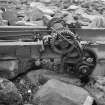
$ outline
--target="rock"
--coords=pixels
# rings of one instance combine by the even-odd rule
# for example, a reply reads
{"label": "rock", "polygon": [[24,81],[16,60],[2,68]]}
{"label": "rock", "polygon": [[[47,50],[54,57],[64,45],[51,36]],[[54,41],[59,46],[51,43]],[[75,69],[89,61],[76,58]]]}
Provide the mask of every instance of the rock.
{"label": "rock", "polygon": [[52,15],[54,14],[54,9],[49,9],[51,8],[47,6],[42,3],[38,2],[33,2],[29,5],[34,9],[35,9],[35,8],[39,10],[36,10],[32,11],[36,13],[35,11],[38,11],[39,13],[39,11],[43,13],[43,14]]}
{"label": "rock", "polygon": [[11,9],[7,9],[6,11],[2,13],[3,20],[8,20],[8,24],[11,25],[15,25],[15,24],[18,20],[16,10]]}
{"label": "rock", "polygon": [[43,12],[37,8],[35,6],[30,13],[30,21],[34,21],[41,20],[43,16]]}
{"label": "rock", "polygon": [[22,76],[18,76],[15,80],[14,78],[13,82],[16,86],[19,92],[21,93],[24,105],[25,104],[32,104],[33,95],[36,93],[39,88],[39,85],[37,84],[35,85],[32,83],[31,82],[26,76],[27,75],[20,75]]}
{"label": "rock", "polygon": [[30,7],[33,7],[31,8],[36,7],[36,8],[39,7],[45,6],[43,3],[39,2],[31,2],[30,5]]}
{"label": "rock", "polygon": [[[1,57],[0,64],[0,77],[8,79],[12,79],[16,77],[18,75],[25,72],[31,68],[33,64],[33,62],[26,58],[27,59],[21,59],[21,61],[15,57],[9,56],[4,56],[6,57]],[[17,50],[17,55],[20,54],[24,53],[21,51],[25,51],[23,49],[19,49],[19,53]]]}
{"label": "rock", "polygon": [[[53,8],[49,6],[49,7],[45,5],[39,4],[40,5],[36,5],[34,8],[36,7],[38,9],[45,14],[52,15],[54,14],[55,9],[54,8],[52,9]],[[51,9],[50,10],[50,8],[51,8]]]}
{"label": "rock", "polygon": [[52,18],[50,15],[44,15],[43,18],[44,25],[46,25],[47,26],[49,22]]}
{"label": "rock", "polygon": [[105,28],[105,21],[104,23],[105,18],[105,17],[104,17],[100,15],[101,16],[96,16],[95,20],[94,18],[91,24],[90,23],[89,28]]}
{"label": "rock", "polygon": [[54,18],[63,18],[69,15],[69,12],[65,11],[59,11],[54,14]]}
{"label": "rock", "polygon": [[105,77],[101,76],[97,76],[97,82],[102,85],[105,86]]}
{"label": "rock", "polygon": [[27,16],[31,19],[29,20],[32,21],[41,20],[44,14],[43,13],[39,8],[46,6],[42,3],[38,2],[33,2],[31,3],[30,4],[31,9],[29,10],[27,14],[30,16]]}
{"label": "rock", "polygon": [[53,12],[50,8],[44,7],[38,9],[44,13],[44,14],[53,15],[54,15],[54,10]]}
{"label": "rock", "polygon": [[40,0],[40,2],[47,3],[51,3],[51,0]]}
{"label": "rock", "polygon": [[8,20],[2,20],[0,25],[3,26],[8,26]]}
{"label": "rock", "polygon": [[0,78],[0,105],[2,104],[3,105],[20,105],[22,102],[22,97],[20,93],[18,91],[16,87],[13,83],[6,79]]}
{"label": "rock", "polygon": [[51,3],[56,6],[59,6],[59,4],[61,0],[52,0]]}
{"label": "rock", "polygon": [[77,10],[79,7],[75,5],[71,5],[66,9],[69,10]]}
{"label": "rock", "polygon": [[70,84],[69,85],[61,82],[57,80],[54,79],[50,80],[45,84],[41,87],[40,88],[36,94],[35,94],[33,99],[33,103],[35,103],[38,101],[35,101],[39,99],[39,103],[43,104],[44,105],[82,105],[85,101],[88,96],[90,96],[88,92],[85,90],[81,88],[74,85]]}
{"label": "rock", "polygon": [[4,19],[3,18],[2,15],[3,11],[1,9],[0,12],[0,20]]}
{"label": "rock", "polygon": [[96,105],[93,97],[89,96],[88,96],[83,105]]}
{"label": "rock", "polygon": [[54,12],[60,11],[59,10],[59,8],[57,6],[49,5],[48,8],[50,9]]}
{"label": "rock", "polygon": [[86,88],[87,90],[94,98],[96,102],[100,105],[105,105],[105,77],[97,76],[99,77],[95,77],[91,79],[89,83],[85,86],[85,90]]}
{"label": "rock", "polygon": [[73,16],[73,15],[74,14],[70,13],[65,17],[64,18],[64,19],[67,24],[70,24],[76,21],[74,19]]}
{"label": "rock", "polygon": [[52,15],[54,15],[54,11],[47,7],[43,6],[44,7],[39,7],[38,9],[45,14]]}
{"label": "rock", "polygon": [[0,77],[1,77],[5,78],[10,79],[14,78],[17,74],[18,70],[18,60],[16,58],[12,57],[2,57],[1,59],[3,60],[0,60]]}
{"label": "rock", "polygon": [[46,83],[48,80],[53,79],[59,80],[66,83],[70,84],[74,84],[80,86],[81,84],[80,80],[69,76],[70,75],[58,74],[52,71],[48,70],[40,69],[41,70],[32,71],[27,74],[27,78],[34,84],[38,84],[36,83],[39,82],[42,84]]}
{"label": "rock", "polygon": [[64,9],[68,8],[71,4],[70,0],[62,0],[63,7]]}

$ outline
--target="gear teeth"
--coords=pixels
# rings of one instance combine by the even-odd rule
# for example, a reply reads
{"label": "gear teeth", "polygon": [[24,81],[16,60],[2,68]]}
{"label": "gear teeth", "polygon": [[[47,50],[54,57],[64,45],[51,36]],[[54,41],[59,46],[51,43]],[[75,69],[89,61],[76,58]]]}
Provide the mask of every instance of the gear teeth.
{"label": "gear teeth", "polygon": [[[60,35],[62,35],[63,37],[67,38],[69,41],[70,39],[74,42],[75,45],[73,45],[76,48],[79,47],[78,43],[75,42],[76,41],[73,35],[71,34],[71,31],[63,29],[63,30],[58,30],[58,33],[56,33],[57,35],[56,36],[58,36],[58,39],[56,39],[56,37],[54,39],[51,40],[50,44],[51,44],[51,48],[56,52],[60,54],[63,54],[66,53],[70,51],[70,47],[66,49],[66,46],[65,49],[66,49],[66,51],[63,50],[61,49],[61,50],[59,49],[55,46],[54,42],[55,43],[55,41],[56,41],[63,38]],[[52,33],[52,34],[55,34],[55,33]],[[55,35],[52,35],[55,36]],[[59,35],[59,34],[61,34]],[[69,42],[68,42],[69,43]]]}

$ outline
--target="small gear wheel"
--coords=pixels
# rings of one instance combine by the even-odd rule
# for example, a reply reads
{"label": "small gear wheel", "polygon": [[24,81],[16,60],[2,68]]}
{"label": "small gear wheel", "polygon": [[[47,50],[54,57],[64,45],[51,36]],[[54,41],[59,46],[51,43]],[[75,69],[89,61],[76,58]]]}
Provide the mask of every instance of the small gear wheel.
{"label": "small gear wheel", "polygon": [[75,71],[78,77],[83,77],[91,75],[93,71],[96,66],[97,61],[97,57],[94,51],[88,48],[84,48],[86,49],[83,49],[83,57],[81,62],[80,62],[76,65],[76,69],[75,70],[77,71]]}
{"label": "small gear wheel", "polygon": [[76,65],[75,74],[78,78],[80,78],[85,77],[90,75],[91,74],[93,70],[91,70],[89,66],[85,64],[81,63],[79,63]]}
{"label": "small gear wheel", "polygon": [[83,60],[84,64],[88,65],[89,66],[94,69],[97,63],[97,55],[96,54],[92,49],[88,48],[84,48],[83,51]]}

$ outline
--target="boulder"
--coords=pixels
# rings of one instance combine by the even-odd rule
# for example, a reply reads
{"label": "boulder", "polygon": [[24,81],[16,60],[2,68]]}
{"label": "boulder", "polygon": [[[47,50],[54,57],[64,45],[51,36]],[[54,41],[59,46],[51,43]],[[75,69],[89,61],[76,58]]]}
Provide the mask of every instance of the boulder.
{"label": "boulder", "polygon": [[[83,105],[85,101],[87,98],[88,97],[90,96],[88,92],[82,88],[76,86],[71,84],[66,84],[57,80],[53,79],[51,81],[50,79],[47,83],[40,87],[40,88],[34,96],[33,101],[33,103],[37,103],[39,102],[40,104],[47,105]],[[92,105],[92,104],[93,103],[89,104]]]}
{"label": "boulder", "polygon": [[105,28],[105,20],[104,22],[105,18],[105,16],[104,18],[101,14],[100,16],[96,16],[93,20],[91,24],[90,23],[89,28]]}
{"label": "boulder", "polygon": [[49,8],[45,6],[40,7],[38,9],[42,12],[44,13],[42,14],[54,15],[54,11]]}
{"label": "boulder", "polygon": [[40,7],[45,6],[44,3],[38,2],[31,2],[30,5],[30,7],[33,7],[31,8],[35,7],[36,7],[36,8],[40,6]]}
{"label": "boulder", "polygon": [[13,78],[17,75],[18,67],[18,60],[16,58],[12,57],[2,57],[0,61],[0,77],[6,78],[9,79]]}
{"label": "boulder", "polygon": [[0,105],[20,105],[22,102],[22,97],[20,93],[18,91],[16,87],[13,83],[6,79],[0,78]]}
{"label": "boulder", "polygon": [[44,15],[43,18],[44,25],[46,25],[47,26],[49,22],[52,18],[50,15]]}
{"label": "boulder", "polygon": [[[33,62],[26,58],[27,59],[22,59],[20,60],[15,57],[9,56],[4,56],[6,57],[1,57],[0,62],[0,77],[8,79],[12,79],[19,75],[20,74],[25,72],[31,68],[33,63]],[[22,52],[19,52],[17,50],[17,54],[18,56],[18,52],[20,54],[21,53],[22,55]],[[20,51],[25,51],[23,49]]]}
{"label": "boulder", "polygon": [[6,11],[2,13],[3,20],[8,20],[8,24],[11,25],[16,25],[14,24],[18,21],[17,14],[17,13],[15,9],[14,10],[12,9],[7,9]]}
{"label": "boulder", "polygon": [[36,17],[38,15],[39,16],[40,14],[41,18],[43,14],[52,15],[54,14],[54,11],[55,9],[50,8],[50,5],[49,7],[43,4],[44,3],[37,2],[33,2],[29,5],[32,7],[32,11],[34,14],[35,15],[36,13]]}
{"label": "boulder", "polygon": [[97,77],[95,77],[91,78],[90,82],[85,86],[85,90],[86,88],[87,90],[94,98],[96,102],[100,105],[105,105],[105,77],[99,76]]}
{"label": "boulder", "polygon": [[75,21],[73,17],[73,15],[74,14],[70,13],[65,17],[64,18],[65,22],[68,24],[74,23]]}
{"label": "boulder", "polygon": [[80,86],[81,84],[80,80],[68,75],[55,73],[56,72],[48,70],[42,69],[38,69],[40,70],[34,70],[30,72],[27,74],[27,78],[34,84],[38,84],[36,83],[38,82],[42,84],[46,83],[48,80],[53,79],[59,80],[68,84],[74,84]]}
{"label": "boulder", "polygon": [[43,12],[37,8],[35,6],[30,13],[30,21],[34,21],[41,20],[43,16]]}
{"label": "boulder", "polygon": [[62,2],[63,6],[64,10],[65,9],[69,7],[71,5],[71,1],[70,3],[71,0],[62,0],[61,4]]}
{"label": "boulder", "polygon": [[58,11],[54,14],[54,18],[63,18],[69,15],[69,12],[64,10],[65,11]]}

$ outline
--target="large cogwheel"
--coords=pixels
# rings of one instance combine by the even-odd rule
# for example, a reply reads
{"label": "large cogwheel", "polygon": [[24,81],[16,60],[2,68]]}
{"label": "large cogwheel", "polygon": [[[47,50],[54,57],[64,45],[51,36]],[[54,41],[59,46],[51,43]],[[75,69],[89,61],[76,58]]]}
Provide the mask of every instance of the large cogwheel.
{"label": "large cogwheel", "polygon": [[56,32],[58,33],[53,33],[54,35],[52,36],[54,36],[51,40],[51,47],[53,50],[55,52],[59,54],[64,54],[68,53],[71,54],[72,53],[72,55],[70,56],[74,57],[75,55],[74,53],[73,55],[74,51],[77,55],[78,52],[80,52],[80,47],[77,40],[76,41],[75,36],[72,35],[71,31],[67,30],[63,30],[61,31]]}

